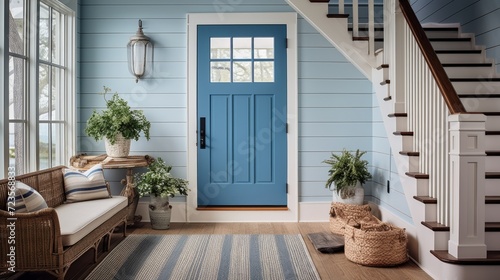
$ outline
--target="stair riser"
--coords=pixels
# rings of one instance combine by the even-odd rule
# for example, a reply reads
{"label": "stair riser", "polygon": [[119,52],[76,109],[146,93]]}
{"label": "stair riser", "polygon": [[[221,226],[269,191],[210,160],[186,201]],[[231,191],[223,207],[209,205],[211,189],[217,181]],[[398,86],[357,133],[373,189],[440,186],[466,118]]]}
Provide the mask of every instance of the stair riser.
{"label": "stair riser", "polygon": [[495,73],[495,69],[492,67],[444,67],[445,70],[449,78],[480,78],[487,77],[492,75],[492,73]]}
{"label": "stair riser", "polygon": [[[494,94],[500,92],[500,82],[461,82],[453,81],[452,83],[457,93],[462,94],[471,94],[475,93],[486,94]],[[486,78],[488,77],[483,77]]]}
{"label": "stair riser", "polygon": [[419,166],[419,157],[413,156],[408,156],[409,164],[409,172],[418,172],[420,171]]}
{"label": "stair riser", "polygon": [[422,221],[436,221],[437,217],[437,204],[425,204],[419,201],[418,201],[413,202],[419,204],[415,206],[419,209],[418,213],[415,213],[415,215],[414,219]]}
{"label": "stair riser", "polygon": [[492,251],[499,251],[500,249],[500,232],[485,232],[485,241],[487,248],[487,250]]}
{"label": "stair riser", "polygon": [[486,179],[485,191],[485,195],[494,196],[500,196],[500,179]]}
{"label": "stair riser", "polygon": [[468,112],[494,112],[499,110],[500,108],[500,95],[499,98],[460,98],[462,102],[462,103]]}
{"label": "stair riser", "polygon": [[496,172],[500,171],[500,156],[486,156],[486,172]]}
{"label": "stair riser", "polygon": [[485,58],[483,54],[438,54],[438,57],[442,64],[443,63],[481,63],[485,62]]}
{"label": "stair riser", "polygon": [[486,126],[486,130],[490,130],[491,131],[493,130],[500,131],[500,116],[487,116]]}
{"label": "stair riser", "polygon": [[500,209],[500,204],[485,204],[485,222],[500,222],[500,215],[499,217]]}
{"label": "stair riser", "polygon": [[428,38],[458,38],[459,34],[458,31],[445,31],[441,30],[435,31],[427,29],[426,28],[425,32]]}
{"label": "stair riser", "polygon": [[469,50],[474,49],[473,44],[469,41],[431,41],[431,44],[435,50]]}
{"label": "stair riser", "polygon": [[[485,140],[486,150],[497,150],[499,147],[500,139],[500,135],[487,135]],[[499,171],[498,169],[497,171]]]}

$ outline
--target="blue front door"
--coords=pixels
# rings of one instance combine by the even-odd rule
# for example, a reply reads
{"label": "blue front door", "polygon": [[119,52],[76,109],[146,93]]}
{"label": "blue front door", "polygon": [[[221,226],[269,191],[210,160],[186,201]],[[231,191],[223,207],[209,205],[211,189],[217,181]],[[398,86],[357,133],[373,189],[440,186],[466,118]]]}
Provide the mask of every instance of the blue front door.
{"label": "blue front door", "polygon": [[200,25],[197,32],[197,66],[198,164],[198,207],[221,206],[287,206],[287,155],[286,122],[287,110],[286,25]]}

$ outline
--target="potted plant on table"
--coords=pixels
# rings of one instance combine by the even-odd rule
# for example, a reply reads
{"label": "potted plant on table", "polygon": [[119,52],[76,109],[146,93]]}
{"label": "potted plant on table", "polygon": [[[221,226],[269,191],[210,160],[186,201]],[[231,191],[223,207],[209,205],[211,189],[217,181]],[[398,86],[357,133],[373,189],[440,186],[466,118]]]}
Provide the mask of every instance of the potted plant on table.
{"label": "potted plant on table", "polygon": [[170,173],[172,166],[168,165],[160,158],[155,160],[147,167],[148,169],[145,173],[137,174],[135,180],[139,196],[143,197],[149,194],[150,196],[149,212],[151,223],[153,229],[168,229],[170,224],[171,212],[172,207],[169,203],[169,197],[174,197],[176,194],[187,195],[189,190],[188,187],[188,181],[181,178],[176,178]]}
{"label": "potted plant on table", "polygon": [[325,186],[330,189],[334,184],[334,192],[337,196],[337,201],[349,204],[363,205],[364,191],[362,185],[372,177],[367,167],[368,161],[360,159],[367,152],[358,150],[354,153],[348,151],[344,149],[340,155],[332,153],[331,158],[324,161],[323,162],[330,165],[329,176]]}
{"label": "potted plant on table", "polygon": [[131,139],[138,140],[142,131],[148,141],[150,138],[149,130],[151,125],[144,115],[142,110],[132,110],[126,101],[120,97],[116,92],[109,101],[106,98],[106,94],[112,90],[104,85],[104,92],[102,93],[106,102],[107,109],[99,113],[95,109],[87,122],[85,130],[87,135],[93,137],[96,141],[105,138],[106,153],[109,157],[124,157],[128,156],[130,149],[130,145]]}

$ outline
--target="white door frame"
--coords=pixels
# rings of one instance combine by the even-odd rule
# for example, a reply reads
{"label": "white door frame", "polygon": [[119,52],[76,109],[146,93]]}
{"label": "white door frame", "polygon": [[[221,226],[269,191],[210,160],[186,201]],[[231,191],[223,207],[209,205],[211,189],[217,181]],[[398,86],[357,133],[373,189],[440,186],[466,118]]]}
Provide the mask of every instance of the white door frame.
{"label": "white door frame", "polygon": [[[297,67],[297,13],[204,13],[202,14],[187,14],[187,21],[188,28],[187,33],[188,65],[187,81],[188,113],[188,138],[187,151],[188,155],[187,170],[190,191],[187,197],[186,216],[186,221],[191,222],[261,222],[280,221],[297,222],[299,218],[298,211],[298,90]],[[215,25],[244,24],[286,24],[288,41],[287,56],[287,121],[288,125],[287,144],[287,172],[288,192],[287,199],[288,211],[197,211],[197,98],[197,26],[207,24]]]}

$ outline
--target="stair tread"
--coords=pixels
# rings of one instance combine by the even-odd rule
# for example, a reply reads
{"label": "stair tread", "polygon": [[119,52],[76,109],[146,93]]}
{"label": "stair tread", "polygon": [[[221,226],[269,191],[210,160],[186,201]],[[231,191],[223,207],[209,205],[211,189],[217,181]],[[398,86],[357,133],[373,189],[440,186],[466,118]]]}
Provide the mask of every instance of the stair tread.
{"label": "stair tread", "polygon": [[431,253],[437,258],[443,262],[454,264],[468,265],[500,265],[500,251],[487,251],[487,257],[484,259],[459,259],[449,254],[447,250],[431,250]]}
{"label": "stair tread", "polygon": [[391,113],[393,114],[389,114],[388,117],[406,117],[408,116],[407,113]]}
{"label": "stair tread", "polygon": [[419,156],[419,152],[413,151],[400,151],[399,154],[409,156]]}
{"label": "stair tread", "polygon": [[500,131],[485,131],[485,135],[500,135]]}
{"label": "stair tread", "polygon": [[382,64],[375,69],[379,70],[385,68],[389,68],[389,65],[387,64]]}
{"label": "stair tread", "polygon": [[500,156],[500,151],[485,151],[486,155],[489,156]]}
{"label": "stair tread", "polygon": [[500,78],[496,77],[492,78],[450,78],[450,81],[453,82],[499,82],[500,80]]}
{"label": "stair tread", "polygon": [[385,80],[381,82],[380,81],[380,85],[383,85],[390,84],[390,80],[388,79]]}
{"label": "stair tread", "polygon": [[500,204],[500,196],[485,196],[485,204]]}
{"label": "stair tread", "polygon": [[437,199],[429,196],[413,196],[414,199],[421,202],[425,204],[437,204]]}
{"label": "stair tread", "polygon": [[388,101],[392,99],[392,97],[390,96],[385,97],[383,99],[384,101]]}
{"label": "stair tread", "polygon": [[482,50],[435,50],[436,54],[478,54],[482,53]]}
{"label": "stair tread", "polygon": [[408,136],[412,136],[415,134],[411,131],[397,131],[392,133],[395,135]]}
{"label": "stair tread", "polygon": [[[368,27],[358,27],[358,30],[361,31],[367,31],[369,30]],[[374,27],[374,31],[382,31],[385,29],[382,27]],[[348,27],[348,31],[353,31],[353,27]]]}
{"label": "stair tread", "polygon": [[412,177],[418,179],[428,179],[429,177],[429,175],[424,173],[414,172],[406,172],[405,174],[410,177]]}
{"label": "stair tread", "polygon": [[500,95],[486,94],[459,94],[457,95],[461,98],[500,98]]}
{"label": "stair tread", "polygon": [[485,225],[485,231],[488,232],[500,232],[500,222],[486,222]]}
{"label": "stair tread", "polygon": [[312,3],[329,3],[330,0],[308,0]]}
{"label": "stair tread", "polygon": [[458,33],[458,27],[423,27],[423,30],[426,31],[457,31]]}
{"label": "stair tread", "polygon": [[421,224],[425,226],[434,231],[448,231],[450,230],[449,226],[446,226],[437,222],[421,222]]}
{"label": "stair tread", "polygon": [[433,42],[433,41],[437,42],[444,41],[455,41],[459,42],[466,41],[471,41],[471,38],[429,38],[429,41]]}
{"label": "stair tread", "polygon": [[493,63],[443,63],[442,66],[445,67],[489,67],[493,66]]}
{"label": "stair tread", "polygon": [[327,14],[327,17],[330,18],[348,18],[349,16],[349,14]]}
{"label": "stair tread", "polygon": [[500,172],[486,172],[485,175],[486,178],[489,179],[500,179]]}

